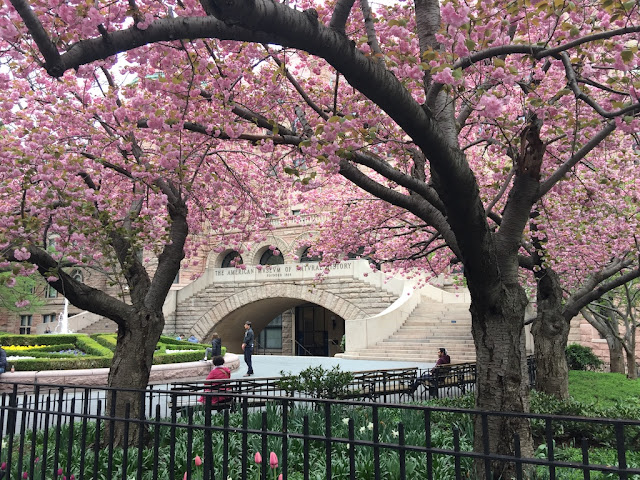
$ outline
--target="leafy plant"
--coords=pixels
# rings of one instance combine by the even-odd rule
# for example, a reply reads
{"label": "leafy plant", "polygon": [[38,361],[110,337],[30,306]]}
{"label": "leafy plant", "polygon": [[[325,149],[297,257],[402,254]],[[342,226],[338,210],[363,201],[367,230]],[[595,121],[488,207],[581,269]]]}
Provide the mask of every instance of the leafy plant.
{"label": "leafy plant", "polygon": [[320,366],[316,367],[309,367],[301,372],[297,375],[293,375],[288,372],[281,371],[281,378],[278,382],[278,386],[284,390],[290,395],[295,392],[304,393],[313,398],[338,398],[346,394],[350,385],[353,380],[353,373],[341,371],[339,366],[334,366],[331,370],[327,370]]}
{"label": "leafy plant", "polygon": [[570,370],[598,370],[603,364],[602,360],[594,354],[591,348],[577,344],[572,344],[567,346],[565,352],[568,364]]}

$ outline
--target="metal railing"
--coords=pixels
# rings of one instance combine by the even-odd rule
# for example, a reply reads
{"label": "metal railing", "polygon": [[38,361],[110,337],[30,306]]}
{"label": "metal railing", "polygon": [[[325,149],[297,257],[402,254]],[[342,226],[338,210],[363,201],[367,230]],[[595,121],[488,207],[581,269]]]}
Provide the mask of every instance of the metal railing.
{"label": "metal railing", "polygon": [[[185,479],[270,478],[282,473],[282,479],[345,478],[362,480],[388,478],[454,479],[473,478],[479,470],[485,478],[496,477],[495,464],[512,466],[510,478],[637,478],[640,421],[489,412],[370,402],[216,393],[235,397],[238,410],[216,412],[208,402],[181,414],[167,405],[177,394],[170,390],[126,391],[88,387],[16,385],[12,394],[3,394],[0,404],[0,462],[4,478],[54,479],[124,478]],[[537,448],[534,452],[522,452],[519,447],[521,439],[516,436],[510,440],[510,453],[496,454],[487,434],[495,420],[507,417],[514,421],[529,420]],[[116,417],[113,407],[121,396],[133,393],[143,407],[136,416],[131,405]],[[473,451],[473,426],[479,424],[486,437],[479,451]],[[606,444],[606,461],[589,461]],[[120,431],[120,445],[105,440]],[[250,407],[250,401],[262,401],[262,408]],[[270,461],[270,451],[278,457],[278,465]],[[263,460],[256,464],[255,453],[260,453]],[[576,448],[564,449],[571,439]],[[212,394],[191,392],[192,396],[207,396]]]}

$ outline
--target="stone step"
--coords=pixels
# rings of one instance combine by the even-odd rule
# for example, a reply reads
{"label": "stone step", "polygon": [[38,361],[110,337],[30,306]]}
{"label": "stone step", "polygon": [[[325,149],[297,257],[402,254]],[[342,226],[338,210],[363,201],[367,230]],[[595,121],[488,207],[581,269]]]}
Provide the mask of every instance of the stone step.
{"label": "stone step", "polygon": [[[425,356],[420,354],[414,355],[409,354],[405,355],[398,355],[394,354],[385,356],[386,355],[375,354],[359,353],[357,354],[353,354],[345,355],[344,358],[361,359],[399,361],[414,361],[418,363],[425,363]],[[476,359],[475,354],[470,354],[451,357],[455,363],[466,362],[475,362]],[[435,363],[435,356],[432,362]]]}

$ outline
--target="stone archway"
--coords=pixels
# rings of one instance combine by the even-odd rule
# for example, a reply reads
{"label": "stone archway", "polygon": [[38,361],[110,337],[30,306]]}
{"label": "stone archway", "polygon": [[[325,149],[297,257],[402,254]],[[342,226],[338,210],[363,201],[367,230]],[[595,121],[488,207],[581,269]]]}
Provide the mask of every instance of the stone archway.
{"label": "stone archway", "polygon": [[367,313],[351,302],[321,289],[312,290],[309,285],[281,284],[271,284],[246,289],[225,299],[202,316],[192,329],[201,338],[208,339],[213,331],[218,332],[229,352],[241,353],[241,345],[244,332],[243,323],[248,320],[252,321],[254,331],[259,331],[263,328],[276,316],[286,310],[308,303],[312,303],[325,308],[343,319],[367,318]]}

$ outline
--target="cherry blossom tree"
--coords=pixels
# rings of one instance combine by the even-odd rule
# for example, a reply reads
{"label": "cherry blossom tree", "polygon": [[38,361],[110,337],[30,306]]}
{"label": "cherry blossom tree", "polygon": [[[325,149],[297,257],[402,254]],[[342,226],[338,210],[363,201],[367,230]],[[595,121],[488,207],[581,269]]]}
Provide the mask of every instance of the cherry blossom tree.
{"label": "cherry blossom tree", "polygon": [[[528,411],[528,394],[523,331],[528,286],[544,280],[552,277],[540,273],[575,269],[577,279],[605,270],[613,257],[628,260],[638,216],[633,211],[638,181],[632,171],[638,130],[638,7],[636,3],[538,2],[498,3],[418,0],[412,5],[400,1],[373,12],[365,0],[355,9],[353,0],[319,4],[305,0],[281,3],[265,0],[152,2],[135,0],[91,7],[85,4],[12,0],[4,9],[2,39],[25,79],[47,72],[52,78],[82,77],[89,65],[102,65],[122,51],[132,70],[145,71],[145,88],[158,89],[152,72],[174,71],[164,77],[192,101],[211,105],[195,116],[177,116],[157,109],[134,125],[141,129],[166,125],[211,139],[250,142],[264,153],[278,151],[300,194],[336,196],[346,186],[334,177],[335,172],[367,193],[368,217],[389,228],[374,228],[389,245],[397,245],[403,268],[426,263],[437,272],[456,262],[464,266],[464,276],[472,298],[471,309],[478,364],[477,407],[488,410]],[[513,453],[513,434],[519,434],[525,455],[532,447],[527,421],[492,419],[487,428],[491,451]],[[592,206],[605,188],[617,214],[610,224],[598,216],[599,235],[585,235]],[[186,79],[175,74],[174,64],[194,73]],[[476,449],[483,450],[482,428],[477,424]],[[495,465],[494,475],[508,474],[505,465]],[[616,220],[630,217],[627,233]],[[587,238],[606,239],[590,246]],[[611,175],[614,183],[597,183]],[[379,199],[394,207],[379,208]]]}
{"label": "cherry blossom tree", "polygon": [[[151,80],[137,71],[128,71],[102,64],[61,80],[36,76],[18,69],[3,79],[2,103],[13,107],[2,111],[0,186],[2,193],[0,245],[4,268],[12,268],[14,274],[30,275],[36,272],[75,306],[112,319],[118,326],[117,344],[108,379],[109,386],[124,388],[146,388],[157,342],[164,327],[163,303],[186,255],[197,259],[196,252],[207,246],[208,235],[221,234],[232,244],[251,238],[251,230],[268,230],[267,214],[283,199],[275,184],[252,183],[256,171],[269,172],[278,159],[246,149],[241,151],[219,146],[218,139],[190,131],[183,118],[200,115],[210,102],[192,103],[189,88],[162,89],[177,74],[193,85],[198,81],[181,65],[165,62],[162,75],[154,77],[154,88],[142,88]],[[113,286],[105,291],[72,275],[79,268],[100,272]],[[115,406],[117,415],[123,415],[128,402],[132,416],[137,415],[141,402],[133,393],[120,392]],[[119,424],[113,441],[120,441],[122,432]]]}

